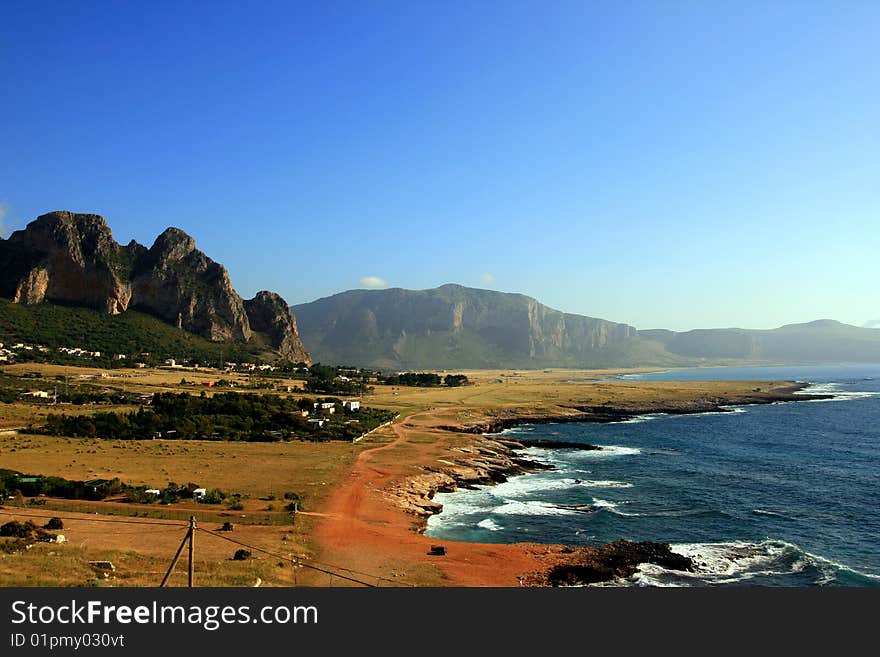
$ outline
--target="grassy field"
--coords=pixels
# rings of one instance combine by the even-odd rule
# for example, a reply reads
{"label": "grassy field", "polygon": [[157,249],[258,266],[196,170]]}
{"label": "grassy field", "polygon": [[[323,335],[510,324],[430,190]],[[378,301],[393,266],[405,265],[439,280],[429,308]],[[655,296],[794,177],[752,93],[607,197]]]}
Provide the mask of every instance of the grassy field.
{"label": "grassy field", "polygon": [[[640,383],[622,380],[601,381],[609,372],[556,370],[534,371],[465,371],[472,384],[456,388],[413,388],[377,386],[363,404],[401,412],[401,424],[377,430],[361,443],[171,441],[167,440],[125,441],[58,437],[1,429],[39,424],[47,413],[87,413],[121,407],[14,404],[0,404],[0,465],[26,473],[80,480],[117,477],[126,483],[161,488],[172,482],[197,484],[243,495],[242,510],[185,502],[166,506],[47,500],[44,506],[8,506],[0,509],[0,523],[39,515],[38,524],[54,514],[64,518],[65,544],[37,544],[27,552],[8,554],[0,550],[0,585],[156,586],[185,532],[185,518],[192,513],[209,533],[197,533],[197,585],[335,585],[328,575],[292,566],[284,557],[345,560],[344,565],[391,577],[406,570],[409,583],[440,586],[448,575],[423,557],[396,559],[379,550],[376,562],[361,558],[356,539],[346,554],[315,541],[314,522],[346,522],[345,514],[325,516],[337,492],[348,485],[358,456],[371,449],[370,467],[358,475],[363,485],[353,488],[378,520],[363,520],[360,531],[379,532],[389,522],[411,527],[415,520],[388,509],[387,486],[396,486],[421,470],[421,465],[469,442],[468,435],[436,430],[437,425],[462,421],[482,413],[557,413],[578,405],[637,404],[654,400],[686,400],[701,396],[747,393],[755,382]],[[218,372],[160,369],[99,371],[93,368],[24,364],[3,367],[5,375],[38,374],[44,384],[58,380],[138,392],[181,391],[215,393],[200,384],[218,379]],[[251,561],[231,561],[237,547],[215,531],[227,517],[236,525],[229,537],[268,550],[273,556],[255,552]],[[293,525],[285,521],[286,492],[297,493],[304,501]],[[112,560],[118,570],[108,579],[94,576],[87,561]],[[252,380],[247,375],[232,375],[242,387]],[[277,381],[277,385],[301,385],[295,380]],[[194,385],[179,385],[184,377]]]}

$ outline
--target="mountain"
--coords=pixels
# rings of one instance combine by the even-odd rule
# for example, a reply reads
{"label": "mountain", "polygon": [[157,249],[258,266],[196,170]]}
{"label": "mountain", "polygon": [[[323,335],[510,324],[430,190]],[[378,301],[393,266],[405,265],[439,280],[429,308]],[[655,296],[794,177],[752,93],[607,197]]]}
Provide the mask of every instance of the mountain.
{"label": "mountain", "polygon": [[[634,364],[655,349],[649,342],[639,340],[636,329],[631,326],[554,310],[525,295],[475,289],[449,284],[435,289],[416,291],[397,288],[382,290],[352,290],[293,307],[303,339],[316,361],[387,368],[429,369],[572,366]],[[654,358],[669,364],[683,360],[679,357],[658,355]]]}
{"label": "mountain", "polygon": [[677,333],[663,330],[638,331],[641,338],[657,341],[669,352],[682,357],[704,359],[711,361],[738,360],[753,362],[796,363],[824,363],[849,362],[880,363],[880,329],[857,327],[832,320],[824,319],[806,323],[786,325],[775,329],[763,330],[741,329],[700,329]]}
{"label": "mountain", "polygon": [[197,249],[194,240],[179,228],[167,228],[148,249],[134,241],[124,246],[116,242],[104,218],[98,215],[58,211],[41,216],[5,240],[0,239],[0,296],[22,304],[54,303],[92,308],[114,316],[133,309],[153,315],[176,327],[212,341],[258,342],[262,340],[283,359],[309,362],[309,356],[299,337],[295,319],[283,299],[272,292],[261,292],[246,302],[233,289],[226,269]]}
{"label": "mountain", "polygon": [[554,310],[527,296],[449,285],[427,290],[352,290],[293,307],[303,341],[316,361],[391,369],[433,369],[670,366],[689,366],[710,364],[860,362],[880,362],[880,330],[850,326],[830,320],[790,325],[771,330],[714,329],[677,332],[666,330],[636,330],[633,326]]}

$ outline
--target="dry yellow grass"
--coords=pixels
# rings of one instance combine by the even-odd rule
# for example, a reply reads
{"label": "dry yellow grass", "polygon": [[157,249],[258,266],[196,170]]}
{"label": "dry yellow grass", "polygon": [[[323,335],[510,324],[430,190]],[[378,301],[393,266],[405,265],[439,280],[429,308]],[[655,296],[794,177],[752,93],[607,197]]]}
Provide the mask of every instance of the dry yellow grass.
{"label": "dry yellow grass", "polygon": [[[321,547],[313,543],[312,527],[330,493],[346,479],[360,450],[391,441],[394,433],[386,428],[373,433],[363,444],[255,443],[200,441],[117,441],[0,433],[0,467],[31,473],[83,480],[118,477],[129,484],[163,487],[169,482],[192,483],[245,494],[243,515],[263,512],[271,504],[280,510],[285,492],[292,491],[304,496],[306,513],[299,514],[294,527],[243,525],[238,522],[232,537],[279,554],[317,556]],[[436,431],[437,424],[459,422],[471,416],[499,412],[557,413],[578,405],[626,404],[748,394],[756,382],[642,382],[597,380],[620,372],[563,370],[531,371],[466,371],[472,385],[456,388],[414,388],[379,386],[364,399],[365,404],[399,411],[403,417],[434,410],[414,422],[408,429],[409,440],[376,457],[376,463],[390,472],[416,472],[425,453],[441,452],[468,439],[467,435]],[[26,553],[0,556],[0,585],[157,585],[183,534],[182,525],[102,523],[101,519],[121,517],[67,512],[64,532],[71,542],[60,545],[39,544]],[[256,560],[241,562],[229,561],[236,547],[216,537],[197,535],[197,584],[249,586],[259,577],[265,585],[329,584],[328,578],[255,553]],[[24,364],[4,368],[9,373],[40,372],[45,382],[58,376],[131,391],[154,392],[164,390],[214,393],[199,383],[219,379],[219,372],[163,369],[102,371],[91,368]],[[107,407],[79,407],[0,403],[0,428],[40,424],[46,413],[108,411]],[[118,565],[114,579],[96,581],[86,562],[106,558]],[[0,509],[0,520],[5,522],[19,514],[63,515],[40,507],[23,509]],[[441,585],[434,567],[418,575],[419,583]],[[191,503],[170,506],[198,514],[206,506]],[[222,375],[245,385],[251,378],[245,375]],[[302,384],[292,379],[274,381],[278,386]],[[182,387],[178,383],[184,377],[198,385]],[[277,501],[260,500],[273,493]],[[109,504],[105,512],[120,513]]]}

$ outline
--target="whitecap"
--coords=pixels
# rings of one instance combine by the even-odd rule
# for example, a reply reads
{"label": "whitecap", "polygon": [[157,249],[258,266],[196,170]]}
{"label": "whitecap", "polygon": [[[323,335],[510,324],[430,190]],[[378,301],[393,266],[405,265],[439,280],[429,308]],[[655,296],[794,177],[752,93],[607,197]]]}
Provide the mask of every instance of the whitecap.
{"label": "whitecap", "polygon": [[491,510],[492,513],[498,515],[535,515],[539,516],[562,515],[571,515],[579,512],[576,509],[566,508],[545,502],[535,501],[525,501],[511,500],[498,507]]}
{"label": "whitecap", "polygon": [[499,531],[504,528],[496,522],[492,518],[487,518],[477,523],[478,527],[492,531]]}

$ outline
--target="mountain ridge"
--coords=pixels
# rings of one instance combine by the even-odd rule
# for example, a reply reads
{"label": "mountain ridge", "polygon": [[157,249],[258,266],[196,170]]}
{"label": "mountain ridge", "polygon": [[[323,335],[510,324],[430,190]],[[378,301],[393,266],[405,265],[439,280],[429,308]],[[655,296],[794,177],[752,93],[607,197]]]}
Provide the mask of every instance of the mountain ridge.
{"label": "mountain ridge", "polygon": [[247,343],[254,339],[254,322],[280,357],[297,362],[310,362],[310,358],[299,337],[295,320],[286,303],[275,293],[261,291],[252,299],[245,301],[234,291],[227,269],[196,248],[195,240],[181,229],[170,227],[163,231],[149,249],[133,240],[124,246],[116,242],[104,217],[94,214],[55,211],[42,215],[0,242],[0,296],[28,305],[49,302],[83,305],[115,316],[131,309],[147,312],[181,329],[216,342],[233,341]]}
{"label": "mountain ridge", "polygon": [[627,324],[556,310],[527,295],[472,288],[452,283],[424,290],[409,290],[397,287],[378,290],[354,289],[293,306],[303,340],[316,360],[372,367],[407,369],[681,366],[734,362],[880,362],[880,330],[851,326],[828,318],[771,329],[696,329],[680,332],[663,329],[639,330]]}

